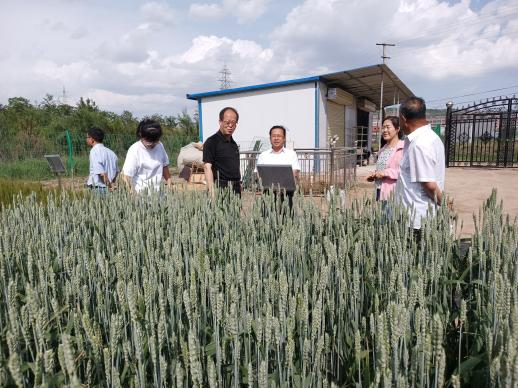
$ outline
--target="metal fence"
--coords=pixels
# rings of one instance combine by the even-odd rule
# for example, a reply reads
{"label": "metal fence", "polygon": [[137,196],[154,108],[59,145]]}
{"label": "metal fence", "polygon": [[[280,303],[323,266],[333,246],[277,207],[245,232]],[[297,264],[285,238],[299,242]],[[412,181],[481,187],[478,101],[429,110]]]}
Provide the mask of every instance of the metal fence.
{"label": "metal fence", "polygon": [[[323,193],[332,187],[339,189],[345,189],[353,183],[356,177],[357,156],[355,147],[338,147],[327,149],[295,149],[301,169],[300,174],[299,186],[304,194],[313,193]],[[260,151],[240,151],[241,159],[241,171],[243,182],[244,189],[250,189],[256,186],[256,176],[254,172]]]}
{"label": "metal fence", "polygon": [[503,97],[472,104],[454,110],[452,104],[448,104],[445,136],[446,162],[448,167],[518,167],[518,97]]}
{"label": "metal fence", "polygon": [[[13,162],[31,159],[39,159],[43,160],[44,154],[58,154],[63,158],[69,157],[71,154],[73,158],[87,157],[91,148],[86,144],[86,133],[70,132],[63,131],[57,133],[35,136],[19,133],[14,141],[0,143],[0,162]],[[129,147],[137,140],[134,133],[106,133],[103,143],[109,148],[113,150],[120,158],[124,158]],[[176,163],[176,158],[181,147],[196,139],[188,136],[182,133],[164,133],[161,140],[171,160]]]}

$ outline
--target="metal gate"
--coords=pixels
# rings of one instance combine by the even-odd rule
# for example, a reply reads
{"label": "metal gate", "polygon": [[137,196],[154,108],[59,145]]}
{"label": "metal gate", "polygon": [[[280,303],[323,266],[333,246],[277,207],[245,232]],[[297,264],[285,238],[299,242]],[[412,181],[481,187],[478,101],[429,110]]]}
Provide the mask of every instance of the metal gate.
{"label": "metal gate", "polygon": [[518,98],[514,97],[510,98],[500,98],[478,103],[458,109],[453,109],[452,103],[447,104],[446,130],[445,134],[446,154],[446,163],[448,167],[462,166],[483,167],[518,167]]}

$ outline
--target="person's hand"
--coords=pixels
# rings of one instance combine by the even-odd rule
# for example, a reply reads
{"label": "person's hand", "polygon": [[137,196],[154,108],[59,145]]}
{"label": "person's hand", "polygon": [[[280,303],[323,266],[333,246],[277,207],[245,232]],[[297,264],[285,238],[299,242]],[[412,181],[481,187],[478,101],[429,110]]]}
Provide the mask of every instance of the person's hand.
{"label": "person's hand", "polygon": [[209,185],[207,189],[208,194],[211,199],[215,199],[215,192],[214,185]]}
{"label": "person's hand", "polygon": [[378,171],[374,173],[375,180],[376,179],[382,179],[384,178],[384,174],[382,172]]}

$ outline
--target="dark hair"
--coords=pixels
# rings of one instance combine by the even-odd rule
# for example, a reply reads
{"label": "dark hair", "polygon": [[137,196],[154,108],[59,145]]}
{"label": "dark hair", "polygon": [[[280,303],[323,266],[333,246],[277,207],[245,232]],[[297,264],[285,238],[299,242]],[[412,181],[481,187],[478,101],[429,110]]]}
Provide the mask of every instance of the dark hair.
{"label": "dark hair", "polygon": [[102,129],[95,127],[93,127],[88,130],[87,135],[95,140],[96,142],[101,143],[102,143],[105,135],[104,131]]}
{"label": "dark hair", "polygon": [[162,130],[161,126],[157,121],[150,119],[144,119],[138,125],[136,134],[139,139],[141,138],[153,142],[158,141],[162,135]]}
{"label": "dark hair", "polygon": [[224,115],[227,110],[229,110],[233,111],[236,115],[236,121],[237,123],[239,119],[239,115],[236,109],[232,107],[226,107],[222,109],[219,114],[219,120],[222,121],[223,121]]}
{"label": "dark hair", "polygon": [[401,139],[403,138],[403,131],[400,130],[399,119],[397,116],[386,116],[383,120],[383,122],[389,120],[397,131],[398,131],[398,138]]}
{"label": "dark hair", "polygon": [[404,118],[408,121],[422,119],[426,119],[426,105],[424,99],[420,98],[421,97],[412,96],[403,101],[400,107],[400,115],[404,116]]}
{"label": "dark hair", "polygon": [[283,132],[284,137],[286,137],[286,130],[284,126],[280,125],[274,125],[269,131],[269,135],[271,136],[273,130],[276,129],[281,129]]}

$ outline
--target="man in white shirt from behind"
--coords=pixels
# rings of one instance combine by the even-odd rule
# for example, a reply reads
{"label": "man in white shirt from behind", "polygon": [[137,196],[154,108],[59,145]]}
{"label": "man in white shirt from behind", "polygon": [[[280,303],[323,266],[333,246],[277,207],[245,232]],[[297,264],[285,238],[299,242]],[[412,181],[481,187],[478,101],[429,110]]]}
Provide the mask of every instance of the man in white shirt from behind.
{"label": "man in white shirt from behind", "polygon": [[91,148],[89,156],[89,176],[87,182],[87,187],[100,191],[113,190],[113,185],[118,174],[119,170],[117,165],[118,161],[117,157],[113,151],[103,145],[104,131],[94,127],[89,130],[87,134],[87,143]]}
{"label": "man in white shirt from behind", "polygon": [[395,198],[414,215],[411,226],[415,231],[420,230],[422,225],[422,219],[428,216],[429,208],[435,215],[435,208],[440,205],[442,201],[445,179],[445,161],[444,146],[440,138],[432,129],[426,118],[426,108],[425,101],[418,97],[410,97],[403,102],[400,107],[400,126],[406,135],[404,149],[404,154],[400,167],[400,175],[396,187]]}

